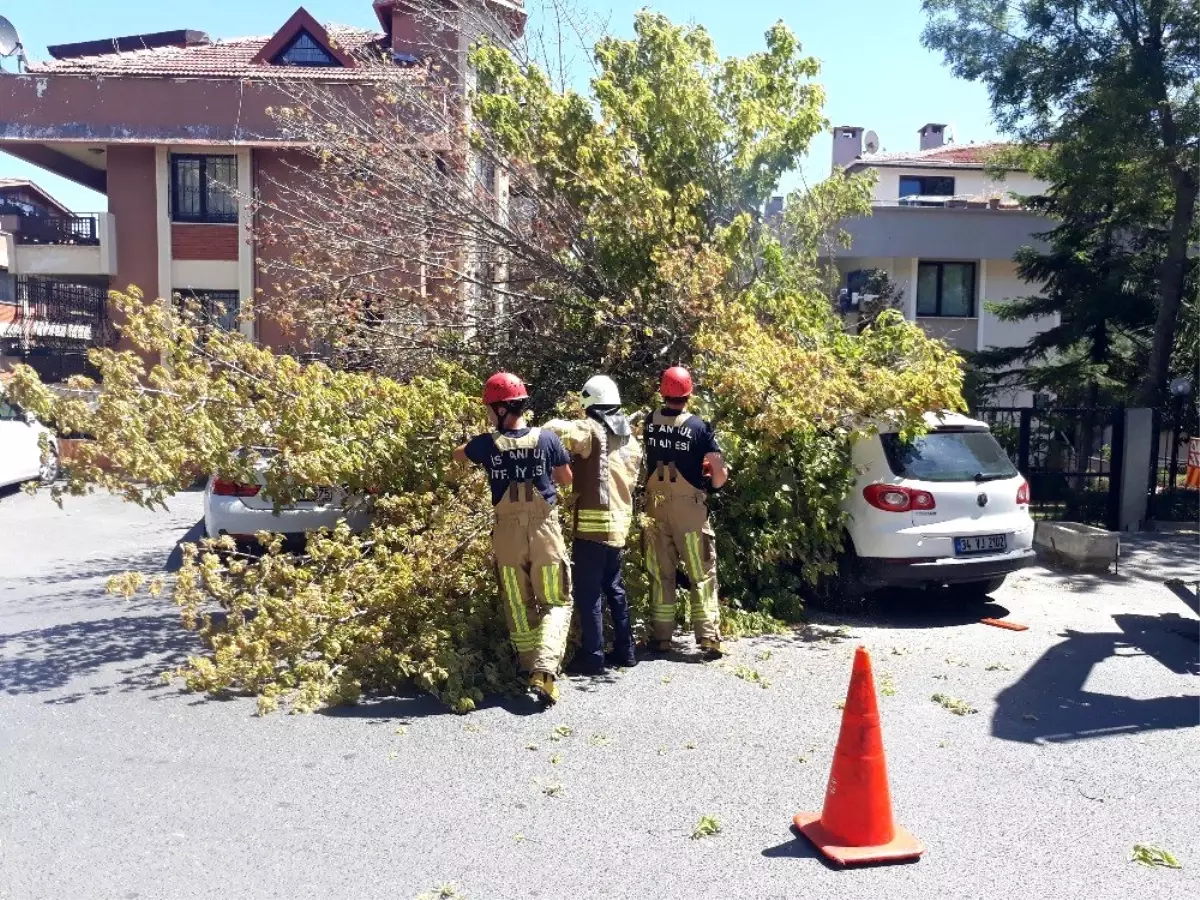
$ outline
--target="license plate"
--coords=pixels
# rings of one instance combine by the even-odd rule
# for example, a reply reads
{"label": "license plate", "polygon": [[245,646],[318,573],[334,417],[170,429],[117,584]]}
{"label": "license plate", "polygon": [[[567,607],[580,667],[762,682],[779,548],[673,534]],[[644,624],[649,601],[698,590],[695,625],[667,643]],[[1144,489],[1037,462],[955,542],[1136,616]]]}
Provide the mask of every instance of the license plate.
{"label": "license plate", "polygon": [[331,503],[333,498],[333,491],[332,487],[318,487],[306,490],[301,498],[305,501],[319,505],[327,505]]}
{"label": "license plate", "polygon": [[966,537],[958,537],[954,539],[954,546],[956,555],[967,555],[985,553],[1007,552],[1007,535],[1001,534],[999,535],[990,535]]}

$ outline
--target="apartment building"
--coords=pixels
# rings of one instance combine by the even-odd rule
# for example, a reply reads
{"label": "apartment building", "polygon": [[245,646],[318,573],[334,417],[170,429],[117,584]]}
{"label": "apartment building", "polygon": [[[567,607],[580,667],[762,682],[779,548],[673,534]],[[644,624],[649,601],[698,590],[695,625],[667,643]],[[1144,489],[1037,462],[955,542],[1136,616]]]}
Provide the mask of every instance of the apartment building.
{"label": "apartment building", "polygon": [[[1012,257],[1020,246],[1046,247],[1036,235],[1052,227],[1048,220],[1022,207],[1020,196],[1040,193],[1046,186],[1024,171],[1010,169],[996,175],[987,165],[1002,144],[958,144],[947,141],[950,130],[946,124],[928,123],[918,130],[918,145],[912,151],[880,152],[878,136],[854,125],[833,129],[833,165],[848,172],[875,171],[877,178],[871,216],[846,222],[852,245],[836,252],[848,299],[860,292],[867,271],[880,268],[904,291],[904,314],[931,334],[964,351],[1024,345],[1031,337],[1054,324],[1051,320],[1004,323],[984,305],[1036,293],[1037,288],[1019,277]],[[1030,398],[1019,391],[1014,403]]]}
{"label": "apartment building", "polygon": [[[387,60],[421,78],[430,51],[465,54],[467,37],[442,26],[432,35],[428,19],[406,0],[374,0],[380,31],[321,25],[302,7],[269,36],[215,40],[200,31],[185,30],[111,38],[47,48],[50,59],[31,63],[23,74],[0,73],[0,149],[106,195],[108,209],[94,216],[95,231],[87,245],[60,246],[56,252],[72,256],[70,275],[122,290],[136,285],[144,294],[165,297],[188,293],[210,306],[216,319],[228,327],[237,321],[240,301],[272,286],[259,263],[287,250],[256,240],[256,224],[244,197],[283,204],[280,188],[294,166],[309,165],[301,148],[288,138],[270,108],[288,105],[290,82],[318,85],[340,94],[363,90],[374,74],[370,60]],[[294,338],[261,314],[240,326],[248,336],[268,346],[287,347]],[[475,0],[498,8],[501,21],[519,35],[526,18],[521,4],[500,0]],[[17,265],[36,255],[17,240]]]}

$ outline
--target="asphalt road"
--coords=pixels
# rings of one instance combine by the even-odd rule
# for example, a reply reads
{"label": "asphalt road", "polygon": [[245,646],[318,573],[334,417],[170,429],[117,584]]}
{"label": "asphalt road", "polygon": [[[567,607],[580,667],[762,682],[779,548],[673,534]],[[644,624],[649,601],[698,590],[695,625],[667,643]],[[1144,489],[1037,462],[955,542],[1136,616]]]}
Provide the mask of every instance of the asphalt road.
{"label": "asphalt road", "polygon": [[[1200,896],[1200,712],[1196,613],[1160,582],[1169,574],[1197,578],[1197,537],[1141,540],[1117,577],[1065,577],[1035,569],[1014,579],[989,604],[964,608],[899,597],[842,630],[826,620],[795,636],[738,642],[729,661],[655,660],[603,683],[572,680],[559,707],[542,715],[510,702],[457,718],[422,697],[388,699],[326,714],[256,718],[251,700],[212,702],[160,683],[157,675],[195,649],[167,599],[124,601],[103,594],[105,577],[134,567],[162,569],[199,518],[199,495],[180,496],[169,513],[149,514],[104,496],[72,501],[60,512],[46,498],[0,495],[0,898],[412,898],[450,881],[470,900],[513,898],[920,898]],[[844,872],[828,866],[788,830],[792,813],[821,806],[854,647],[862,643],[874,656],[896,817],[927,845],[926,856],[915,864]],[[1172,850],[1184,869],[1146,869],[1128,861],[1139,840]],[[964,700],[979,712],[957,717],[929,699],[935,692]],[[719,820],[721,833],[695,841],[690,833],[704,814]],[[984,614],[1028,624],[1021,634],[978,624]],[[736,676],[740,666],[770,681],[768,688]]]}

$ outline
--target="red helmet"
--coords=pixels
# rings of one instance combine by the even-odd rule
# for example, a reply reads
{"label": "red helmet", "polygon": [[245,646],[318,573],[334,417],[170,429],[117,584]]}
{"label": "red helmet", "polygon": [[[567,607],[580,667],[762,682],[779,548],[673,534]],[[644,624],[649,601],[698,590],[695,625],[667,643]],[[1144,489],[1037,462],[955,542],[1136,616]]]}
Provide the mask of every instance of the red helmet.
{"label": "red helmet", "polygon": [[528,398],[528,392],[523,382],[516,375],[505,372],[498,372],[490,377],[485,384],[483,395],[483,402],[488,406]]}
{"label": "red helmet", "polygon": [[689,397],[693,391],[693,382],[690,373],[682,367],[676,366],[666,370],[662,376],[659,392],[664,398],[682,398]]}

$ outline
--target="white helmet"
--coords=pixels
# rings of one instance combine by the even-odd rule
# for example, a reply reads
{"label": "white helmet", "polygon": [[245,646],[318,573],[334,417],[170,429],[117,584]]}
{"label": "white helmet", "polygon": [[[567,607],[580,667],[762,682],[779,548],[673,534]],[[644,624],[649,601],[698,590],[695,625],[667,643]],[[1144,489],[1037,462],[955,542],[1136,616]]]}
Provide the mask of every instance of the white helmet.
{"label": "white helmet", "polygon": [[620,406],[621,400],[618,386],[610,377],[602,375],[593,375],[585,384],[581,393],[584,409],[594,406]]}

